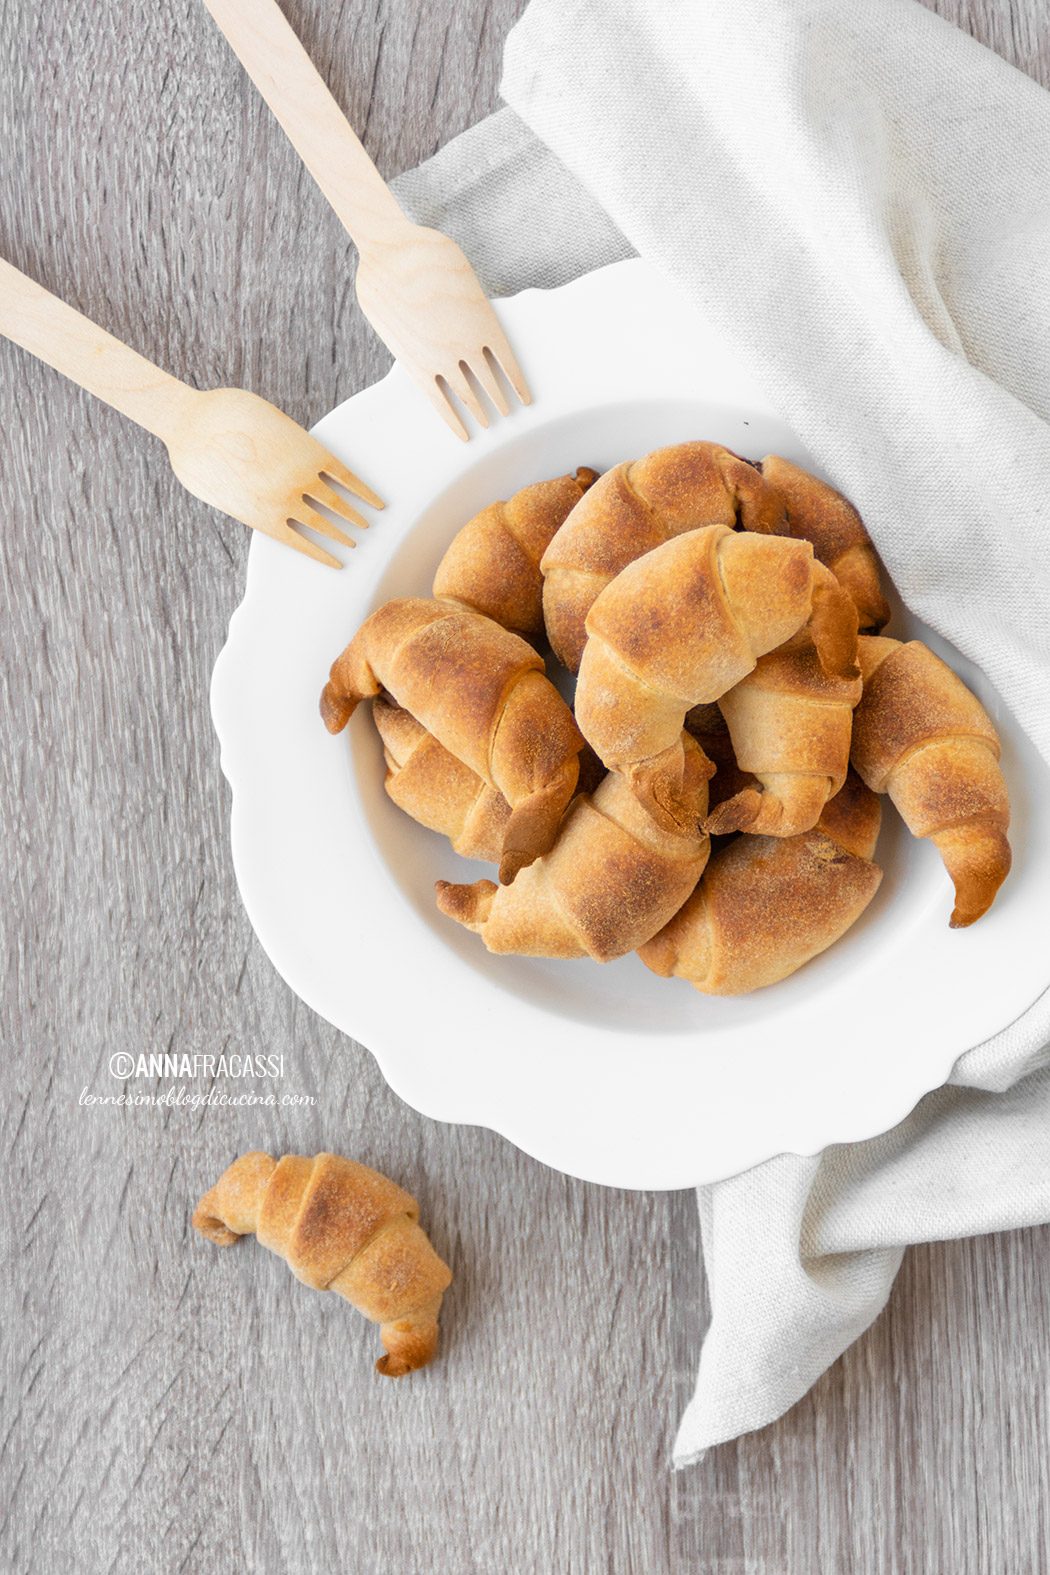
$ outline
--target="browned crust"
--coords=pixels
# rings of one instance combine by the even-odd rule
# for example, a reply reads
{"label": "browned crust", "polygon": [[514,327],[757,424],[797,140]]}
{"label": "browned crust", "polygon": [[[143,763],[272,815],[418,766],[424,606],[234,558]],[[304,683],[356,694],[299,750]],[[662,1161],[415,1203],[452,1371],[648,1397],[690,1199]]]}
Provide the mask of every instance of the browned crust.
{"label": "browned crust", "polygon": [[231,1245],[241,1236],[255,1231],[260,1202],[275,1167],[275,1162],[269,1155],[259,1151],[252,1151],[235,1160],[216,1184],[201,1199],[192,1217],[192,1227],[218,1245]]}
{"label": "browned crust", "polygon": [[456,533],[439,564],[433,584],[433,596],[451,600],[486,615],[506,628],[531,636],[543,634],[543,578],[538,564],[553,536],[599,474],[586,466],[570,474],[526,486],[508,500],[491,503]]}
{"label": "browned crust", "polygon": [[986,913],[1011,868],[1011,854],[1007,834],[1011,814],[1008,793],[999,765],[1000,742],[990,716],[956,673],[920,642],[900,643],[883,638],[861,641],[861,664],[865,674],[864,693],[854,715],[852,760],[860,776],[874,790],[888,793],[913,835],[934,841],[956,889],[951,927],[966,927]]}
{"label": "browned crust", "polygon": [[288,1154],[276,1163],[266,1154],[252,1153],[239,1158],[202,1200],[193,1218],[196,1229],[221,1243],[254,1229],[261,1243],[285,1258],[296,1277],[316,1289],[333,1289],[382,1326],[381,1335],[388,1354],[377,1366],[388,1376],[400,1376],[430,1360],[436,1346],[438,1309],[452,1276],[418,1224],[418,1207],[413,1197],[383,1175],[353,1161],[326,1152],[310,1158]]}
{"label": "browned crust", "polygon": [[881,630],[891,613],[882,592],[878,560],[871,539],[855,506],[833,487],[780,456],[768,455],[760,462],[763,475],[777,488],[785,501],[790,534],[811,541],[818,559],[836,574],[856,605],[860,628],[867,630]]}
{"label": "browned crust", "polygon": [[[680,742],[685,715],[694,705],[718,699],[753,668],[757,659],[795,634],[811,614],[813,591],[832,576],[813,561],[811,545],[788,538],[740,533],[715,525],[678,536],[626,567],[595,602],[587,618],[588,636],[576,691],[576,715],[582,733],[608,768],[628,774],[649,809],[657,815],[666,796],[675,789],[681,763]],[[836,593],[851,618],[855,646],[855,615],[845,598]]]}
{"label": "browned crust", "polygon": [[511,886],[497,888],[487,881],[459,887],[442,881],[437,888],[438,907],[444,914],[478,933],[492,952],[565,957],[588,955],[602,962],[634,949],[664,924],[692,889],[707,859],[708,843],[700,827],[706,807],[706,781],[711,765],[691,739],[684,745],[685,769],[675,828],[668,831],[645,811],[622,778],[609,774],[592,798],[576,799],[549,854],[521,872]]}
{"label": "browned crust", "polygon": [[[373,717],[383,743],[386,765],[385,790],[394,803],[420,824],[448,838],[455,851],[467,858],[499,863],[503,855],[511,809],[505,798],[440,744],[412,715],[382,695],[372,702]],[[579,757],[578,793],[594,793],[606,770],[591,749],[585,745]]]}
{"label": "browned crust", "polygon": [[540,565],[544,576],[544,613],[548,636],[557,655],[572,672],[578,669],[585,639],[585,618],[596,596],[623,569],[641,555],[683,533],[714,524],[773,533],[787,531],[784,504],[778,492],[757,469],[721,445],[695,441],[662,449],[606,472],[570,514],[547,548]]}
{"label": "browned crust", "polygon": [[431,598],[407,598],[387,603],[370,616],[334,664],[321,703],[326,723],[338,731],[361,698],[385,691],[463,764],[471,769],[511,804],[501,871],[504,878],[551,846],[560,816],[575,789],[581,738],[568,707],[544,675],[544,662],[527,642],[483,616]]}
{"label": "browned crust", "polygon": [[780,839],[757,836],[741,836],[713,856],[695,892],[666,927],[639,951],[644,963],[661,976],[679,975],[706,994],[737,995],[781,981],[835,942],[853,924],[871,900],[881,880],[881,871],[866,857],[859,856],[827,832],[835,831],[854,846],[873,849],[877,830],[877,800],[853,778],[840,804],[833,800],[817,828],[796,837]]}
{"label": "browned crust", "polygon": [[847,773],[844,784],[824,808],[819,821],[820,829],[843,849],[861,859],[873,860],[881,825],[882,809],[880,797],[866,787],[854,770],[850,769]]}
{"label": "browned crust", "polygon": [[797,835],[812,828],[829,798],[843,785],[849,761],[852,712],[862,693],[859,670],[850,678],[825,673],[808,627],[783,646],[761,658],[753,671],[725,694],[719,704],[727,723],[736,761],[751,778],[735,796],[719,800],[708,819],[707,830],[714,835],[742,831],[779,836]]}
{"label": "browned crust", "polygon": [[[998,757],[999,737],[985,709],[954,671],[921,642],[895,644],[866,678],[863,695],[854,715],[853,761],[862,778],[876,791],[883,791],[890,772],[913,750],[938,738],[972,737],[983,740]],[[886,651],[887,640],[878,641],[878,652]],[[864,640],[862,649],[874,643]]]}

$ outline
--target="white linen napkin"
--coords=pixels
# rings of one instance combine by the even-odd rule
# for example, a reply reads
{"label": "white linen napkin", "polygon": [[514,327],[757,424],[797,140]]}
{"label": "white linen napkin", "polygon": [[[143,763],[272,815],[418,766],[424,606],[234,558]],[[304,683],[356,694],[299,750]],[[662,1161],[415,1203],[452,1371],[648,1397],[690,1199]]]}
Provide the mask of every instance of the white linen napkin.
{"label": "white linen napkin", "polygon": [[[558,283],[636,250],[664,272],[730,340],[823,469],[857,504],[906,603],[984,669],[1047,761],[1050,755],[1050,95],[912,0],[534,0],[507,42],[502,110],[397,183],[414,214],[455,234],[494,294]],[[676,1465],[784,1413],[884,1307],[906,1244],[1050,1221],[1050,990],[1017,1023],[959,1059],[948,1086],[929,1095],[893,1132],[811,1158],[784,1156],[698,1192],[712,1318],[701,1353],[698,1383],[674,1444]]]}

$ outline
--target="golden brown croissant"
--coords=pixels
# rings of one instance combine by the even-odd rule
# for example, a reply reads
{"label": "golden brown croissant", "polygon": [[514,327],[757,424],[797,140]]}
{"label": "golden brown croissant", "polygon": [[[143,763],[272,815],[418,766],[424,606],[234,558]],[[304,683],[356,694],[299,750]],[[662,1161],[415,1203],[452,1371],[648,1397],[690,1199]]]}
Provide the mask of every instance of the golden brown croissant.
{"label": "golden brown croissant", "polygon": [[663,926],[693,888],[707,860],[710,843],[700,827],[707,805],[706,783],[712,767],[694,741],[687,737],[684,744],[685,772],[677,807],[680,820],[668,831],[647,813],[624,779],[610,772],[591,797],[579,796],[568,811],[554,848],[504,888],[483,880],[468,886],[437,882],[437,906],[444,913],[480,935],[490,952],[570,958],[588,956],[602,963],[633,950]]}
{"label": "golden brown croissant", "polygon": [[812,542],[816,558],[832,571],[856,604],[860,629],[878,631],[888,620],[890,612],[882,592],[877,556],[861,517],[852,504],[832,487],[781,456],[767,455],[760,463],[762,474],[784,498],[791,535]]}
{"label": "golden brown croissant", "polygon": [[999,766],[1000,741],[987,712],[961,679],[920,641],[903,643],[884,637],[863,637],[859,646],[865,691],[854,715],[852,761],[863,780],[875,791],[888,793],[912,834],[933,841],[955,886],[955,904],[950,921],[952,928],[969,926],[987,910],[1010,869],[1011,853],[1006,834],[1010,816],[1008,791]]}
{"label": "golden brown croissant", "polygon": [[[373,717],[383,742],[387,772],[384,787],[393,801],[415,821],[448,837],[455,851],[465,857],[498,863],[511,810],[505,799],[440,744],[409,713],[381,696],[373,700]],[[578,793],[592,793],[606,773],[590,746],[584,746],[579,757]]]}
{"label": "golden brown croissant", "polygon": [[637,461],[621,464],[603,475],[574,508],[543,554],[543,612],[549,641],[558,658],[573,672],[578,670],[584,645],[586,615],[597,596],[624,567],[649,550],[683,533],[708,524],[739,525],[757,532],[787,532],[783,498],[759,470],[721,445],[708,442],[689,442],[657,450]]}
{"label": "golden brown croissant", "polygon": [[760,658],[753,671],[725,694],[718,703],[728,727],[738,769],[752,774],[757,782],[717,806],[708,818],[707,828],[713,835],[738,831],[782,837],[795,836],[814,827],[827,801],[843,787],[849,762],[853,710],[861,696],[861,678],[824,673],[807,626],[778,649]]}
{"label": "golden brown croissant", "polygon": [[543,660],[526,641],[481,615],[435,599],[407,598],[388,602],[369,617],[334,664],[321,698],[321,714],[330,732],[341,731],[361,699],[386,691],[449,751],[507,799],[511,807],[500,862],[500,877],[504,882],[552,845],[562,813],[576,786],[581,739],[570,710],[545,675]]}
{"label": "golden brown croissant", "polygon": [[717,700],[754,668],[758,658],[784,643],[808,621],[821,666],[829,673],[853,678],[856,672],[856,614],[850,600],[828,569],[815,562],[810,543],[785,537],[738,532],[718,524],[680,535],[627,566],[594,602],[586,619],[587,635],[576,693],[576,717],[582,733],[608,768],[628,774],[637,792],[657,815],[681,776],[684,716],[697,704]]}
{"label": "golden brown croissant", "polygon": [[437,569],[432,594],[483,613],[504,627],[530,637],[544,634],[542,601],[543,581],[539,563],[550,541],[576,503],[597,478],[598,472],[584,467],[572,474],[526,486],[506,501],[491,504],[462,527],[453,538]]}
{"label": "golden brown croissant", "polygon": [[373,701],[373,717],[382,740],[387,768],[385,787],[390,798],[417,822],[448,837],[454,850],[465,857],[499,863],[512,810],[504,797],[442,746],[409,712],[380,697]]}
{"label": "golden brown croissant", "polygon": [[881,881],[881,870],[871,861],[880,824],[880,801],[851,773],[839,793],[826,805],[816,828],[791,839],[743,835],[714,854],[698,886],[677,915],[638,952],[647,966],[662,977],[679,976],[707,995],[738,995],[781,981],[839,939],[867,907]]}
{"label": "golden brown croissant", "polygon": [[430,1362],[437,1347],[439,1306],[453,1276],[419,1225],[417,1201],[386,1177],[356,1162],[326,1152],[311,1158],[288,1154],[278,1161],[259,1151],[239,1157],[201,1200],[192,1218],[195,1229],[222,1247],[253,1231],[261,1243],[284,1258],[298,1279],[316,1289],[337,1291],[369,1319],[381,1325],[380,1336],[387,1354],[375,1364],[384,1375],[397,1378]]}

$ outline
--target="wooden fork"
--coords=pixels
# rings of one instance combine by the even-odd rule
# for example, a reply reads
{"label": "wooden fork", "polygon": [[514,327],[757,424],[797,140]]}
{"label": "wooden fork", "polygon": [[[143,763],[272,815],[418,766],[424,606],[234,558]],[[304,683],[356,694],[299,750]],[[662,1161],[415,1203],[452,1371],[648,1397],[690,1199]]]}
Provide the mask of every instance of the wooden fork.
{"label": "wooden fork", "polygon": [[510,409],[496,370],[500,370],[523,404],[531,403],[531,394],[493,309],[462,250],[441,232],[410,222],[338,107],[275,0],[203,0],[208,9],[359,250],[356,291],[362,309],[375,330],[457,436],[466,441],[470,436],[454,401],[459,400],[484,428],[490,423],[482,392],[504,416]]}
{"label": "wooden fork", "polygon": [[248,391],[230,388],[197,391],[152,364],[0,258],[0,332],[164,441],[175,475],[191,493],[224,512],[325,564],[339,568],[341,561],[300,532],[303,526],[351,548],[357,543],[329,518],[324,509],[362,528],[368,523],[337,488],[343,488],[377,509],[384,506],[378,495],[281,410]]}

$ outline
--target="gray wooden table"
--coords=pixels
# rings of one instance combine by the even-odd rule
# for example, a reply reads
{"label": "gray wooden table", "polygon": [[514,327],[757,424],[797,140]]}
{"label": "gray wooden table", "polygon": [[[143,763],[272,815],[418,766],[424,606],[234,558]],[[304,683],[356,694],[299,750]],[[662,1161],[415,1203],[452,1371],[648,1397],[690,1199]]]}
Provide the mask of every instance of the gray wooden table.
{"label": "gray wooden table", "polygon": [[[0,1425],[0,1566],[6,1571],[352,1571],[367,1575],[565,1572],[1031,1575],[1046,1569],[1047,1444],[1038,1422],[1050,1381],[1046,1230],[912,1250],[884,1317],[784,1420],[672,1476],[669,1447],[695,1368],[704,1298],[693,1196],[618,1194],[554,1175],[488,1132],[439,1126],[415,1115],[386,1088],[367,1051],[320,1024],[281,984],[254,939],[236,895],[227,837],[228,798],[206,707],[209,675],[243,582],[247,534],[183,494],[150,439],[0,343],[0,562],[3,572],[0,815],[3,819],[2,1406]],[[350,246],[195,0],[4,0],[0,8],[0,251],[177,374],[199,383],[244,383],[308,423],[384,371],[386,360],[355,307]],[[260,1146],[307,1153],[332,1146],[389,1171],[418,1193],[437,1245],[456,1266],[442,1359],[424,1378],[396,1386],[373,1378],[375,1332],[337,1300],[298,1291],[281,1262],[248,1244],[221,1256],[190,1233],[191,1204],[237,1151]],[[288,13],[386,174],[411,166],[493,107],[503,40],[521,0],[289,0]],[[88,1108],[80,1092],[112,1093],[115,1051],[284,1052],[284,1090],[314,1096],[314,1105],[278,1110]],[[939,0],[938,8],[1044,82],[1050,82],[1050,20],[1044,0]]]}

